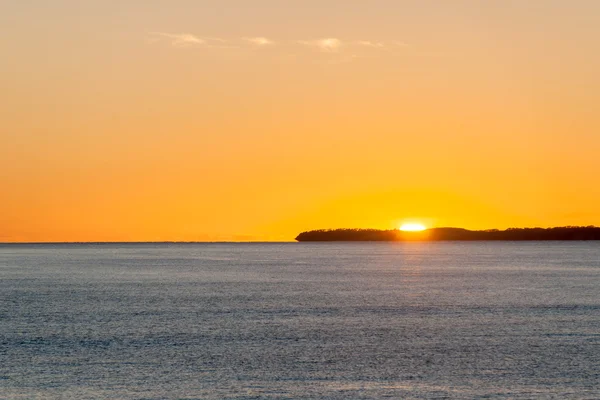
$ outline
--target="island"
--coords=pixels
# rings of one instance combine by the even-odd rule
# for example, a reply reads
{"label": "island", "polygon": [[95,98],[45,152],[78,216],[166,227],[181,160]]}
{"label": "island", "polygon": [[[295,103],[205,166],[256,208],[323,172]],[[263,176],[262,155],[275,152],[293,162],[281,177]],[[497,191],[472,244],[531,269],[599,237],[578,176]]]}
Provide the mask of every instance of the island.
{"label": "island", "polygon": [[486,241],[578,241],[600,240],[600,227],[590,226],[567,226],[565,227],[543,228],[511,228],[504,230],[493,229],[485,230],[470,230],[459,228],[433,228],[418,232],[408,232],[399,230],[355,229],[326,229],[303,232],[296,237],[297,242],[343,242],[372,241]]}

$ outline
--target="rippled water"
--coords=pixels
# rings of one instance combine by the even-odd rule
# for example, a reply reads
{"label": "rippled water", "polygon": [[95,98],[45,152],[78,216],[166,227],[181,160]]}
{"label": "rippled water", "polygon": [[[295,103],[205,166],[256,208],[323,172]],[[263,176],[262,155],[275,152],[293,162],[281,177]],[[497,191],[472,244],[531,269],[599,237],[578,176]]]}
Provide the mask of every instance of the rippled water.
{"label": "rippled water", "polygon": [[180,245],[0,245],[0,398],[458,398],[600,398],[600,243],[535,243],[208,244]]}

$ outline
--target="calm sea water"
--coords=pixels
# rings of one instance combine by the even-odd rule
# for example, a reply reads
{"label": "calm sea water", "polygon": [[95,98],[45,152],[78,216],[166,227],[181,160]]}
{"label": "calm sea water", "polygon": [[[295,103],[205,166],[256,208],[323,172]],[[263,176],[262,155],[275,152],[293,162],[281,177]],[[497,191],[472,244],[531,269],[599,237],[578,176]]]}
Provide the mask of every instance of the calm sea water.
{"label": "calm sea water", "polygon": [[174,398],[515,398],[600,399],[600,243],[526,243],[217,244],[163,245],[56,245],[0,246],[0,398],[128,398],[151,399]]}

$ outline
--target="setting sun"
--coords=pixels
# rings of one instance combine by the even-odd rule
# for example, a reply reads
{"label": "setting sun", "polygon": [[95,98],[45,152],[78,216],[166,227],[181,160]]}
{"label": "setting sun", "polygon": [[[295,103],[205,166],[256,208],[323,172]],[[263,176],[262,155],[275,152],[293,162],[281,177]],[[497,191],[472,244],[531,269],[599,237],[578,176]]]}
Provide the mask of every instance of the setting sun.
{"label": "setting sun", "polygon": [[418,232],[426,230],[427,228],[423,225],[419,223],[406,223],[401,225],[399,229],[402,231],[411,232]]}

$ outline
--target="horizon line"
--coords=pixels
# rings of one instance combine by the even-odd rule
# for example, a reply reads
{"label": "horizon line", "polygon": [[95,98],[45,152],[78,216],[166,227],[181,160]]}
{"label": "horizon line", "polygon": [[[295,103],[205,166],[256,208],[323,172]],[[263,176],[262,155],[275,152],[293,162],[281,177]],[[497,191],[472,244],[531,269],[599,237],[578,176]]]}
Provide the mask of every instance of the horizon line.
{"label": "horizon line", "polygon": [[242,244],[246,243],[250,244],[255,243],[261,244],[266,243],[295,243],[295,240],[277,241],[262,241],[259,240],[255,241],[59,241],[37,242],[0,242],[0,245],[29,245],[62,244],[235,244]]}
{"label": "horizon line", "polygon": [[[145,241],[141,240],[137,241],[30,241],[24,241],[4,242],[0,241],[0,245],[54,245],[77,244],[243,244],[294,243],[299,243],[295,238],[290,240],[261,240],[239,241],[232,240],[182,241],[177,240],[169,241]],[[476,232],[505,231],[513,229],[541,229],[545,230],[561,228],[600,228],[599,226],[593,225],[566,225],[562,226],[556,226],[544,228],[539,226],[535,227],[521,227],[523,228],[512,227],[501,229],[496,228],[478,229],[474,229],[446,226],[426,228],[423,232],[439,229],[458,229]],[[300,232],[303,233],[322,231],[353,230],[397,231],[401,230],[398,228],[385,229],[375,228],[322,228]],[[415,234],[420,232],[411,232]]]}

